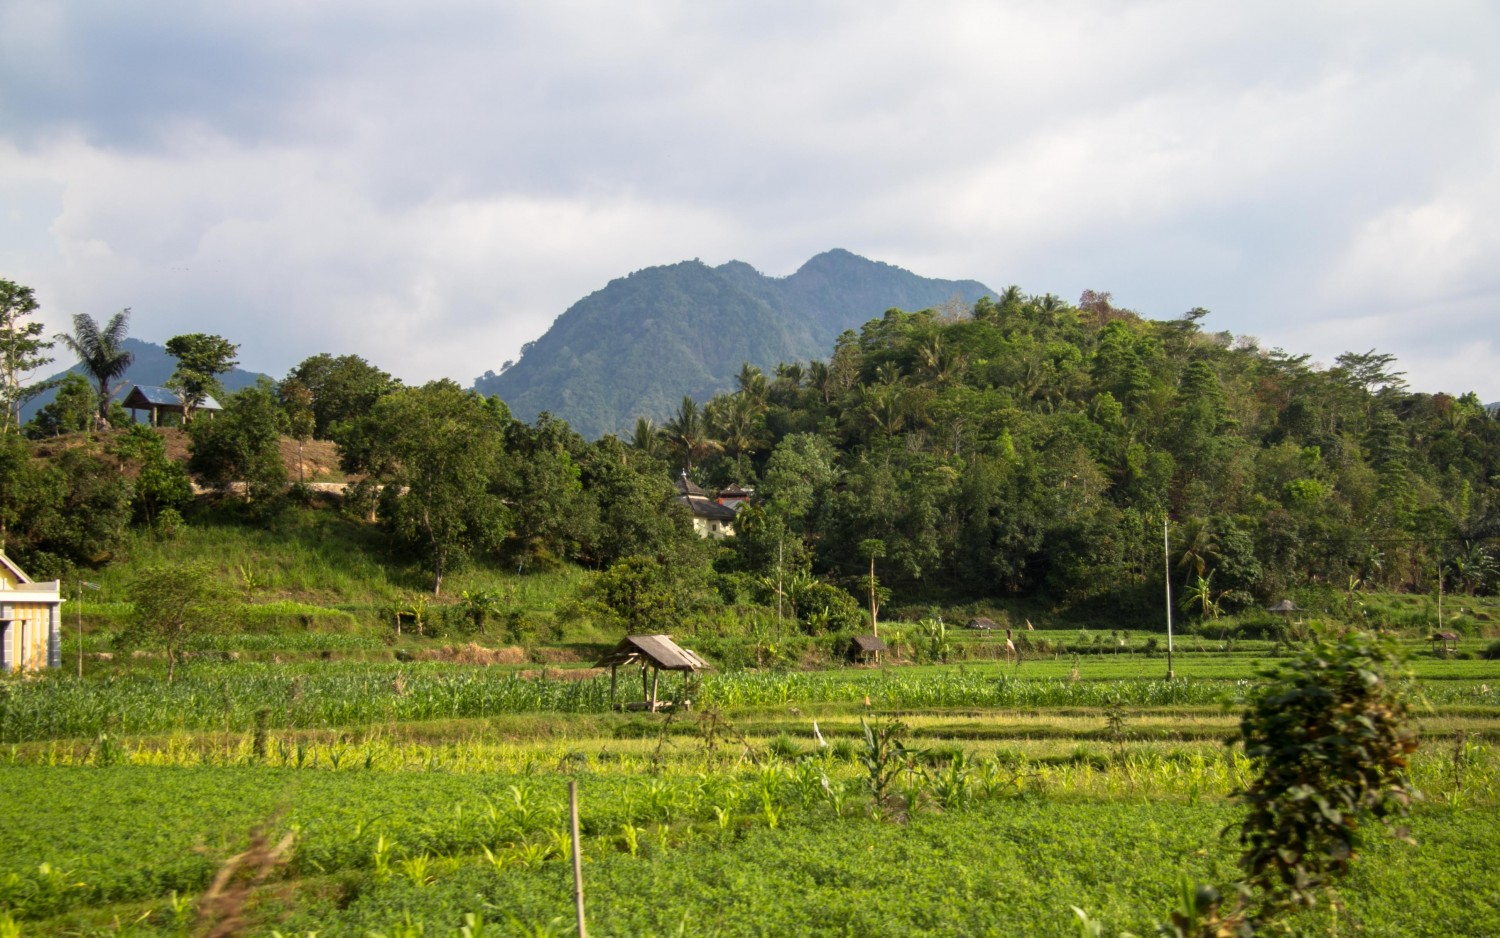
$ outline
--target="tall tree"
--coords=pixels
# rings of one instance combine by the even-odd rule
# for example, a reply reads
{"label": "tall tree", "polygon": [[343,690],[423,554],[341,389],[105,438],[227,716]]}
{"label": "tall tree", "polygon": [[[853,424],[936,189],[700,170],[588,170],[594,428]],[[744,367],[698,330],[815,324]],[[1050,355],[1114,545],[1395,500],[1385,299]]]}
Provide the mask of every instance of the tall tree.
{"label": "tall tree", "polygon": [[279,447],[285,416],[272,394],[267,378],[260,383],[229,396],[221,413],[214,420],[196,421],[189,426],[190,446],[189,469],[212,487],[228,492],[242,482],[251,501],[264,503],[282,491],[286,483],[286,473]]}
{"label": "tall tree", "polygon": [[54,337],[74,352],[96,384],[98,392],[97,426],[109,428],[108,413],[114,390],[114,383],[125,374],[133,359],[133,355],[122,348],[129,322],[130,309],[126,308],[112,316],[102,328],[92,317],[82,313],[73,316],[73,334],[61,333]]}
{"label": "tall tree", "polygon": [[226,373],[239,363],[234,359],[239,346],[219,336],[200,333],[193,333],[176,336],[168,340],[165,347],[168,353],[179,361],[167,385],[178,393],[184,410],[183,419],[185,424],[191,421],[192,412],[213,393],[224,394],[218,376]]}
{"label": "tall tree", "polygon": [[504,435],[509,417],[477,395],[445,380],[392,392],[378,400],[367,416],[338,440],[346,470],[366,472],[372,480],[383,485],[378,506],[380,521],[419,557],[433,576],[433,595],[440,595],[444,576],[474,552],[498,547],[507,531],[507,512],[494,484],[503,467]]}
{"label": "tall tree", "polygon": [[722,444],[713,438],[701,409],[691,397],[685,396],[677,413],[661,427],[663,437],[682,459],[684,469],[690,471],[696,462],[707,456],[722,450]]}
{"label": "tall tree", "polygon": [[356,355],[333,356],[323,353],[308,358],[293,369],[288,376],[304,385],[311,394],[315,422],[314,437],[318,439],[335,439],[334,427],[337,423],[356,421],[369,412],[377,400],[399,387],[400,383],[389,374]]}
{"label": "tall tree", "polygon": [[20,429],[20,407],[47,385],[28,385],[31,373],[53,360],[46,353],[54,344],[40,337],[44,328],[41,323],[24,321],[39,308],[33,289],[8,280],[0,279],[0,403],[5,407],[5,417],[0,432],[8,433]]}

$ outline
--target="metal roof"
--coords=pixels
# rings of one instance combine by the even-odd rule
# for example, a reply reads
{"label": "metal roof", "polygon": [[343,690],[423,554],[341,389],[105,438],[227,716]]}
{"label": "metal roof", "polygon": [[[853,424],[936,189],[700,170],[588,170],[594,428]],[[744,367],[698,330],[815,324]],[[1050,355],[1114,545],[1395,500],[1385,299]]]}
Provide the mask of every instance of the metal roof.
{"label": "metal roof", "polygon": [[635,635],[626,637],[598,663],[595,667],[618,666],[628,664],[643,659],[659,669],[689,671],[711,668],[708,663],[691,651],[680,647],[668,635]]}
{"label": "metal roof", "polygon": [[[136,407],[148,407],[152,406],[182,408],[182,401],[177,392],[166,387],[135,385],[122,402],[129,409],[134,401],[138,401]],[[222,406],[211,396],[205,396],[204,400],[196,407],[200,410],[221,410]]]}

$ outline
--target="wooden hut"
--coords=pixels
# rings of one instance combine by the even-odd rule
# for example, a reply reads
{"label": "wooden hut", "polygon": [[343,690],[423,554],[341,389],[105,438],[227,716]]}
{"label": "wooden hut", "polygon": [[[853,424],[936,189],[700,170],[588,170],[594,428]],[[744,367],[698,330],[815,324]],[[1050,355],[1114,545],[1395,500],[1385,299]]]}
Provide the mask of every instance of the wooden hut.
{"label": "wooden hut", "polygon": [[1446,657],[1457,650],[1460,638],[1457,633],[1450,631],[1435,631],[1429,640],[1433,643],[1434,653],[1441,657]]}
{"label": "wooden hut", "polygon": [[973,630],[992,631],[1001,628],[994,620],[987,617],[977,617],[968,620],[965,627]]}
{"label": "wooden hut", "polygon": [[1283,599],[1282,601],[1266,608],[1266,611],[1289,616],[1292,612],[1302,611],[1294,602],[1289,599]]}
{"label": "wooden hut", "polygon": [[880,652],[885,651],[887,647],[886,643],[876,635],[855,635],[852,640],[850,648],[850,659],[860,663],[878,662]]}
{"label": "wooden hut", "polygon": [[[638,704],[626,704],[626,709],[643,709],[653,711],[674,706],[690,707],[690,680],[695,671],[711,667],[691,650],[681,648],[666,635],[628,635],[598,663],[595,667],[609,667],[611,676],[611,700],[615,700],[617,685],[617,672],[620,667],[639,664],[641,668],[643,701]],[[658,684],[661,671],[678,671],[683,673],[681,701],[663,701],[658,698]]]}

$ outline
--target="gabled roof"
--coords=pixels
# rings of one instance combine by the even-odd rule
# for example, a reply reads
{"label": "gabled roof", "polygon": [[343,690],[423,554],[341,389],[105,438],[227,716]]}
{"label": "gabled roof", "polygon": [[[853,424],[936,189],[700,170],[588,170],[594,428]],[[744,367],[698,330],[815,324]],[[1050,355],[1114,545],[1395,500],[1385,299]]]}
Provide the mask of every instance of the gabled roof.
{"label": "gabled roof", "polygon": [[613,667],[644,660],[661,670],[672,670],[689,671],[711,668],[709,664],[691,651],[680,647],[667,635],[635,635],[626,637],[598,663],[595,667]]}
{"label": "gabled roof", "polygon": [[874,635],[857,635],[853,637],[853,642],[856,648],[862,652],[877,652],[887,650],[887,647],[883,640]]}
{"label": "gabled roof", "polygon": [[1274,605],[1267,607],[1267,611],[1274,612],[1287,612],[1300,611],[1300,608],[1294,602],[1289,599],[1283,599],[1282,601]]}
{"label": "gabled roof", "polygon": [[686,505],[691,512],[695,515],[713,520],[732,521],[737,515],[733,508],[719,504],[703,496],[697,495],[680,495],[677,500]]}
{"label": "gabled roof", "polygon": [[[153,386],[134,385],[123,401],[123,406],[130,408],[169,407],[182,408],[182,401],[177,392],[168,388]],[[222,410],[222,406],[211,396],[205,396],[205,400],[196,407],[200,410]]]}
{"label": "gabled roof", "polygon": [[686,470],[683,470],[682,474],[675,480],[675,484],[680,494],[687,496],[694,496],[707,497],[708,493],[689,479],[686,474]]}
{"label": "gabled roof", "polygon": [[30,584],[33,582],[22,569],[0,549],[0,565],[3,565],[16,579],[19,584]]}

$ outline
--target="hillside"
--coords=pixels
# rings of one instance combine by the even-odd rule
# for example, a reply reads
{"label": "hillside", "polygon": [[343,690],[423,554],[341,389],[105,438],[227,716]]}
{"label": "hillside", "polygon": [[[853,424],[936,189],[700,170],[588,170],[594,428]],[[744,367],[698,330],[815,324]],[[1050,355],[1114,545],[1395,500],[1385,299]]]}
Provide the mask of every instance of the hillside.
{"label": "hillside", "polygon": [[[170,356],[162,345],[128,337],[122,344],[134,357],[132,364],[117,385],[121,389],[116,399],[121,399],[132,385],[163,386],[175,370],[176,360]],[[232,391],[254,385],[261,377],[270,377],[259,373],[237,368],[222,376],[221,380],[227,390]],[[22,410],[22,422],[28,421],[55,397],[55,391],[49,390],[28,403]],[[57,381],[70,372],[88,376],[80,363],[50,375],[49,380]],[[54,351],[57,364],[65,364],[73,358],[65,348],[57,347]]]}
{"label": "hillside", "polygon": [[488,372],[475,381],[477,391],[501,395],[516,416],[529,422],[544,410],[562,418],[588,439],[625,429],[637,416],[666,417],[687,394],[701,400],[730,388],[744,362],[770,371],[779,363],[827,357],[837,336],[890,308],[919,309],[939,306],[957,298],[966,307],[994,291],[975,281],[934,280],[838,249],[815,256],[788,278],[769,278],[743,262],[734,261],[712,268],[696,260],[642,270],[614,281],[570,307],[541,338],[525,347],[520,361],[498,373]]}

